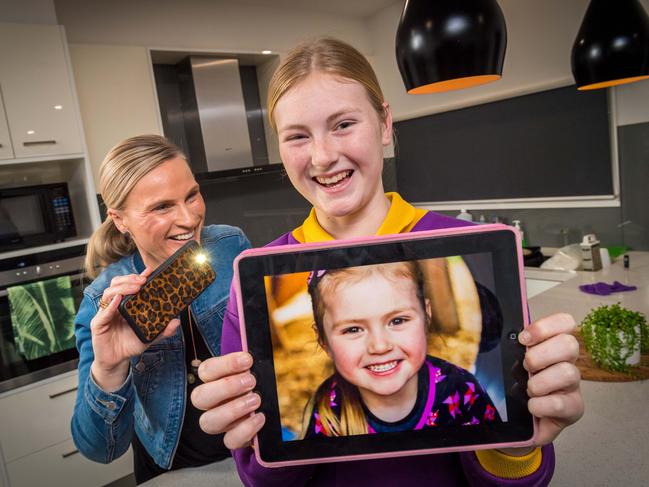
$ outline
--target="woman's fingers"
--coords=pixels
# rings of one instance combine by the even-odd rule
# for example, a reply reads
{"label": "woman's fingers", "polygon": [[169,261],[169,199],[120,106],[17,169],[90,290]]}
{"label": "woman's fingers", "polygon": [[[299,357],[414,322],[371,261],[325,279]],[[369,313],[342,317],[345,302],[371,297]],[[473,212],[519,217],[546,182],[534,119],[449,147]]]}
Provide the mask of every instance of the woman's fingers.
{"label": "woman's fingers", "polygon": [[100,308],[97,314],[92,318],[90,326],[94,333],[100,333],[108,327],[113,320],[116,314],[119,314],[118,307],[122,297],[121,295],[115,295],[105,308]]}
{"label": "woman's fingers", "polygon": [[563,362],[575,363],[579,355],[579,344],[577,340],[573,335],[564,333],[550,337],[539,343],[528,348],[525,354],[524,363],[525,369],[532,373],[540,371],[556,363]]}
{"label": "woman's fingers", "polygon": [[[206,411],[228,401],[243,395],[252,390],[256,384],[255,377],[247,371],[240,373],[224,377],[220,379],[202,384],[195,388],[192,392],[191,398],[192,402],[197,409]],[[199,377],[201,376],[200,367],[199,368]]]}
{"label": "woman's fingers", "polygon": [[261,402],[260,396],[252,391],[242,396],[238,397],[206,411],[201,416],[199,422],[201,429],[209,434],[216,434],[225,432],[231,430],[238,422],[251,414],[260,406]]}

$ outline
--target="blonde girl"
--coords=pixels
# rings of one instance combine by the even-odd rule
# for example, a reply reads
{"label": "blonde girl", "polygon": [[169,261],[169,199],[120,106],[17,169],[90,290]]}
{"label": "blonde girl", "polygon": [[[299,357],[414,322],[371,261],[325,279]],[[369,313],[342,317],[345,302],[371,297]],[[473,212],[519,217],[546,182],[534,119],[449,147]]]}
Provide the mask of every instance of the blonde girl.
{"label": "blonde girl", "polygon": [[[288,54],[273,76],[269,87],[268,106],[269,117],[278,135],[280,154],[287,174],[293,185],[314,207],[301,226],[281,236],[269,245],[281,245],[462,226],[465,222],[413,207],[395,193],[385,194],[382,181],[383,149],[392,141],[392,115],[373,71],[365,57],[350,45],[335,39],[326,38],[300,45]],[[527,406],[540,420],[539,448],[533,449],[440,455],[267,469],[257,463],[250,441],[266,421],[262,413],[255,413],[263,399],[253,392],[255,380],[249,371],[254,357],[242,352],[236,301],[232,295],[223,328],[222,356],[202,363],[199,373],[204,382],[193,394],[194,405],[206,411],[201,418],[201,428],[210,433],[225,433],[225,444],[232,449],[242,481],[248,486],[333,485],[464,485],[470,480],[476,485],[539,485],[548,483],[552,475],[554,463],[552,440],[567,426],[579,419],[583,412],[583,402],[579,389],[579,375],[574,365],[578,351],[571,333],[575,322],[566,314],[553,315],[537,321],[520,334],[519,342],[529,347],[524,365],[534,374],[527,385],[532,396]],[[435,171],[434,154],[431,154],[430,170]]]}

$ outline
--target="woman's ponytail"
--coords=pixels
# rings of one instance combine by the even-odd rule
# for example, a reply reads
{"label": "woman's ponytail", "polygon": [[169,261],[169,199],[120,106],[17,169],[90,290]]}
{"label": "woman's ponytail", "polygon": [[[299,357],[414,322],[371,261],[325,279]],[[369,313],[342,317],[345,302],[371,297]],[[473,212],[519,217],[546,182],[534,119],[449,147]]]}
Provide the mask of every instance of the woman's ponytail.
{"label": "woman's ponytail", "polygon": [[[140,135],[125,140],[119,143],[110,150],[101,164],[99,174],[99,187],[102,198],[107,208],[122,211],[128,196],[140,179],[167,160],[186,157],[178,147],[162,136],[156,135]],[[107,218],[91,236],[88,243],[85,263],[86,273],[90,278],[94,278],[109,265],[125,256],[132,254],[136,249],[135,242],[128,236],[119,231],[111,218]]]}
{"label": "woman's ponytail", "polygon": [[120,232],[116,227],[111,219],[107,217],[97,230],[92,234],[87,245],[87,251],[85,261],[85,268],[87,276],[93,279],[97,277],[105,267],[123,257],[131,254],[135,251],[136,247],[132,239]]}

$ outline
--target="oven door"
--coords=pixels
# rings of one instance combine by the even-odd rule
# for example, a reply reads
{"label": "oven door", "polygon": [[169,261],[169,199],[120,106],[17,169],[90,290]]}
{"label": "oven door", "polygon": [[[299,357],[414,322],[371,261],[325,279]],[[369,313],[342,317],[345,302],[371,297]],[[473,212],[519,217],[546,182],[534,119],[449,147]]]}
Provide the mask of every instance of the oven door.
{"label": "oven door", "polygon": [[[74,319],[83,295],[83,287],[87,285],[82,268],[82,257],[19,268],[12,272],[5,271],[0,273],[0,277],[4,277],[0,286],[0,392],[2,392],[66,372],[77,367],[78,357],[74,339]],[[7,283],[7,276],[10,272],[15,278],[24,276],[25,280]],[[39,277],[34,279],[37,269]]]}

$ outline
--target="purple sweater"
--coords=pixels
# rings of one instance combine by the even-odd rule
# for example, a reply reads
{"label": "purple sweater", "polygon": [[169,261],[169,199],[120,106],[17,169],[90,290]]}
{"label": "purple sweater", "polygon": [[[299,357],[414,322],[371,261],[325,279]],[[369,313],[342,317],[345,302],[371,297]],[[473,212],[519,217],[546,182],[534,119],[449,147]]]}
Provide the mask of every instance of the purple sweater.
{"label": "purple sweater", "polygon": [[[233,454],[241,480],[249,487],[336,486],[340,485],[367,486],[408,486],[433,485],[441,487],[449,486],[523,486],[538,487],[548,485],[554,471],[554,451],[551,444],[544,447],[542,464],[533,474],[522,479],[508,480],[493,476],[482,468],[473,452],[439,454],[383,459],[275,468],[270,469],[259,465],[251,447],[234,450]],[[237,300],[232,288],[229,302],[223,324],[222,355],[242,350],[237,304]],[[420,231],[465,226],[467,222],[431,212],[427,212],[411,231]],[[276,246],[299,243],[289,232],[266,246]]]}

